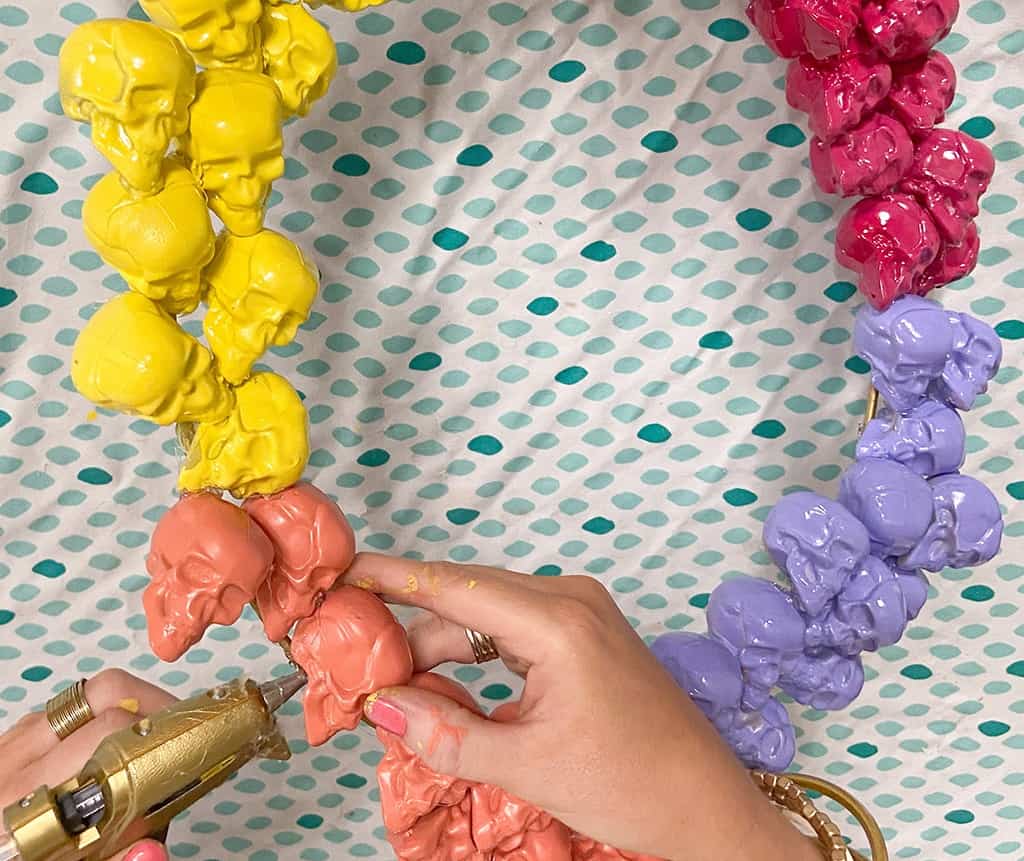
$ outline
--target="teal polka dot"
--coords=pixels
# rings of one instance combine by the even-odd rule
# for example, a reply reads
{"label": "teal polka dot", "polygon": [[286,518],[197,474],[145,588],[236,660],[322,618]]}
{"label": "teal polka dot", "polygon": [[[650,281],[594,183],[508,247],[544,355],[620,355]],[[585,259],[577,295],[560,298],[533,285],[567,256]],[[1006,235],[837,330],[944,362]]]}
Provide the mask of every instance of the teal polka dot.
{"label": "teal polka dot", "polygon": [[20,184],[20,188],[25,191],[33,194],[42,195],[49,195],[54,194],[59,190],[59,186],[55,179],[46,173],[38,172],[34,172],[25,177]]}
{"label": "teal polka dot", "polygon": [[334,170],[347,176],[357,177],[362,176],[368,173],[370,169],[370,164],[365,158],[357,154],[349,153],[338,158],[333,165]]}
{"label": "teal polka dot", "polygon": [[806,140],[806,136],[803,131],[794,124],[783,124],[777,125],[770,129],[766,135],[767,140],[780,146],[792,148],[803,144]]}
{"label": "teal polka dot", "polygon": [[423,62],[426,56],[426,50],[418,43],[410,41],[400,41],[391,45],[388,49],[386,54],[387,58],[397,63],[405,65],[414,65]]}
{"label": "teal polka dot", "polygon": [[563,60],[551,67],[548,74],[551,79],[561,83],[567,83],[577,79],[586,71],[586,67],[582,62],[574,60]]}
{"label": "teal polka dot", "polygon": [[464,166],[479,167],[485,164],[491,160],[493,156],[489,148],[481,144],[477,144],[466,148],[460,152],[456,159],[457,163]]}

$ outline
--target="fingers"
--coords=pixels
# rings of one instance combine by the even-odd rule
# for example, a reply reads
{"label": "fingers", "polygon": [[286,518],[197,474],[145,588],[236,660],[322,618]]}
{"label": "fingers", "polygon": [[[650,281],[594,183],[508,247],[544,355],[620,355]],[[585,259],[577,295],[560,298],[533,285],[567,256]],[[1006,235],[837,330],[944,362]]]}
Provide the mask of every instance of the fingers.
{"label": "fingers", "polygon": [[530,577],[489,568],[440,562],[426,562],[366,553],[359,554],[343,578],[344,583],[374,590],[389,601],[426,609],[459,627],[470,627],[495,637],[500,649],[507,646],[509,651],[528,659],[533,658],[532,651],[541,648],[544,633],[553,624],[552,611],[543,586]]}
{"label": "fingers", "polygon": [[450,661],[467,664],[475,662],[475,657],[463,626],[451,622],[431,613],[424,613],[417,617],[407,628],[408,638],[414,661],[415,672],[424,672]]}
{"label": "fingers", "polygon": [[[161,689],[119,669],[106,669],[86,681],[85,690],[86,698],[94,715],[99,715],[112,709],[120,709],[129,713],[144,716],[160,711],[174,702],[175,698]],[[0,738],[0,758],[12,771],[27,766],[58,747],[59,740],[42,712],[35,712],[22,718],[10,731]]]}
{"label": "fingers", "polygon": [[94,752],[102,740],[112,733],[132,725],[139,718],[122,709],[113,708],[99,714],[95,718],[27,767],[11,773],[11,779],[2,791],[3,801],[7,803],[43,785],[54,786],[76,774]]}
{"label": "fingers", "polygon": [[169,856],[164,846],[160,843],[154,840],[147,839],[135,844],[125,852],[115,858],[109,859],[107,861],[167,861]]}

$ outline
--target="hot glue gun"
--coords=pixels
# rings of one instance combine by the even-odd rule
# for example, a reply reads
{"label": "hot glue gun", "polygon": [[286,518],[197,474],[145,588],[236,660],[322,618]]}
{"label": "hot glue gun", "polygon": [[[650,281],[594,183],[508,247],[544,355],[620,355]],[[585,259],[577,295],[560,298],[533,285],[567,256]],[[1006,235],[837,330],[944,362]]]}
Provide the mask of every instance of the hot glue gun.
{"label": "hot glue gun", "polygon": [[291,752],[277,725],[274,713],[306,684],[302,671],[261,685],[241,678],[180,702],[106,738],[76,776],[54,788],[43,786],[3,810],[4,835],[0,835],[0,861],[98,861],[114,855],[144,837],[163,834],[174,817],[216,788],[254,757],[287,760]]}

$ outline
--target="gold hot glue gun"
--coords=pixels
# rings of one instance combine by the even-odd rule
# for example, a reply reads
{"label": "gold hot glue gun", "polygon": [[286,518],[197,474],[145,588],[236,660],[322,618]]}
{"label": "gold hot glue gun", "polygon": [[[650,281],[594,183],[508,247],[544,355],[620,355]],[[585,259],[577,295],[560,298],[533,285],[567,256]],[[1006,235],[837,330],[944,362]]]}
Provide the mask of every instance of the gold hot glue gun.
{"label": "gold hot glue gun", "polygon": [[255,757],[283,760],[290,758],[289,746],[277,727],[274,713],[306,684],[306,676],[301,671],[259,686],[251,680],[236,680],[179,703],[106,738],[77,776],[54,788],[41,787],[2,811],[6,835],[0,834],[0,861],[100,861],[147,836],[163,834],[173,818],[227,780],[233,773]]}

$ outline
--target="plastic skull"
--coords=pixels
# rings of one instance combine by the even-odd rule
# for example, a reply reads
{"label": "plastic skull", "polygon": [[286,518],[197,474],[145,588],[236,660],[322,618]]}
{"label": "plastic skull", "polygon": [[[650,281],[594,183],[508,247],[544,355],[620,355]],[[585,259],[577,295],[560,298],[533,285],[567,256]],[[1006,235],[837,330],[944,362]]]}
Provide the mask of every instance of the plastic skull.
{"label": "plastic skull", "polygon": [[858,460],[845,471],[841,477],[838,497],[841,503],[864,524],[870,536],[873,555],[881,557],[898,556],[908,551],[923,535],[930,521],[930,490],[926,480],[902,464],[891,460],[867,458]]}
{"label": "plastic skull", "polygon": [[925,574],[920,571],[897,568],[897,580],[903,595],[907,613],[908,622],[916,619],[927,600],[929,593],[929,582]]}
{"label": "plastic skull", "polygon": [[896,185],[909,169],[913,159],[914,147],[909,134],[898,121],[883,114],[874,113],[858,126],[828,142],[817,136],[811,140],[810,161],[813,174],[820,188],[827,193],[843,196],[868,196],[882,193]]}
{"label": "plastic skull", "polygon": [[745,765],[750,768],[759,768],[778,773],[786,771],[795,756],[795,732],[788,714],[782,704],[770,697],[759,710],[737,712],[734,724],[724,735],[726,741]]}
{"label": "plastic skull", "polygon": [[807,615],[815,616],[822,612],[827,604],[845,585],[869,552],[869,534],[858,519],[840,503],[811,492],[798,492],[783,496],[766,518],[763,531],[764,543],[777,565],[784,570],[793,586],[794,599]]}
{"label": "plastic skull", "polygon": [[215,422],[227,416],[234,405],[233,393],[215,373],[211,353],[194,338],[181,330],[172,318],[151,300],[136,292],[127,292],[109,301],[98,310],[82,330],[73,350],[71,376],[78,391],[99,406],[146,418],[163,425],[179,422]]}
{"label": "plastic skull", "polygon": [[690,697],[721,734],[735,723],[743,692],[743,682],[739,663],[733,652],[720,642],[707,636],[689,632],[671,632],[658,637],[651,645],[652,653],[678,684]]}
{"label": "plastic skull", "polygon": [[976,223],[972,222],[968,226],[965,240],[958,244],[943,242],[938,255],[921,277],[915,290],[916,295],[925,295],[933,289],[944,286],[967,276],[974,270],[978,262],[980,251],[980,237]]}
{"label": "plastic skull", "polygon": [[905,413],[884,409],[867,424],[856,449],[856,458],[883,458],[898,462],[924,478],[957,471],[964,462],[966,436],[963,422],[958,412],[938,401],[927,399]]}
{"label": "plastic skull", "polygon": [[342,729],[353,729],[359,722],[366,697],[381,688],[407,684],[413,672],[412,657],[404,630],[384,603],[370,592],[355,587],[343,586],[329,593],[313,615],[298,624],[292,641],[292,656],[309,678],[304,705],[307,736],[311,745],[321,745]]}
{"label": "plastic skull", "polygon": [[318,289],[318,271],[295,244],[280,234],[267,228],[252,236],[240,237],[224,231],[218,239],[216,255],[203,274],[206,302],[209,308],[203,322],[204,332],[225,379],[235,384],[241,383],[249,374],[253,365],[271,345],[284,346],[293,340],[299,327],[306,319]]}
{"label": "plastic skull", "polygon": [[996,498],[984,484],[968,476],[956,474],[936,477],[929,481],[933,502],[930,525],[917,543],[899,562],[902,568],[939,572],[947,567],[960,568],[980,565],[992,559],[999,551],[1003,529],[1003,518]]}
{"label": "plastic skull", "polygon": [[936,303],[923,297],[905,296],[883,311],[864,306],[856,316],[853,339],[856,352],[871,365],[871,383],[892,409],[903,413],[918,404],[946,368],[953,347],[954,331],[947,313]]}
{"label": "plastic skull", "polygon": [[915,60],[892,67],[892,84],[887,101],[887,109],[893,113],[913,135],[920,135],[930,130],[944,120],[946,112],[952,104],[955,94],[957,78],[953,65],[946,55],[938,51],[933,51]]}
{"label": "plastic skull", "polygon": [[305,0],[306,4],[312,8],[318,8],[325,5],[333,8],[351,12],[358,12],[370,7],[381,5],[388,0]]}
{"label": "plastic skull", "polygon": [[846,49],[854,35],[859,20],[859,3],[855,0],[750,0],[747,7],[747,15],[772,50],[781,57],[793,58],[807,53],[821,60],[835,55]]}
{"label": "plastic skull", "polygon": [[[265,207],[273,182],[284,173],[281,100],[276,84],[266,75],[232,69],[210,69],[200,74],[197,81],[197,95],[191,111],[191,124],[188,132],[182,139],[182,149],[190,162],[190,167],[209,197],[210,206],[229,231],[241,236],[253,235],[262,228]],[[238,111],[239,104],[246,105],[246,110]]]}
{"label": "plastic skull", "polygon": [[826,651],[817,655],[801,654],[779,681],[780,688],[798,702],[816,709],[830,711],[846,708],[861,692],[864,682],[864,672],[860,657],[847,657],[836,652]]}
{"label": "plastic skull", "polygon": [[205,67],[232,66],[249,70],[259,70],[260,64],[259,41],[260,37],[259,22],[263,7],[261,0],[140,0],[140,4],[153,21],[178,36],[195,58],[198,64]]}
{"label": "plastic skull", "polygon": [[556,822],[550,814],[508,793],[499,787],[486,784],[473,784],[470,789],[473,844],[484,857],[506,857],[506,853],[519,848],[528,832],[546,832]]}
{"label": "plastic skull", "polygon": [[188,314],[197,308],[201,292],[200,272],[213,259],[215,238],[207,209],[205,196],[188,169],[175,159],[164,161],[162,190],[151,195],[138,196],[130,192],[115,173],[106,176],[89,191],[83,210],[83,222],[86,235],[103,260],[118,270],[130,287],[158,303],[170,314]]}
{"label": "plastic skull", "polygon": [[172,140],[186,132],[189,119],[188,108],[195,95],[196,70],[192,60],[175,39],[153,24],[130,20],[99,19],[77,26],[63,43],[59,59],[59,86],[63,110],[70,119],[91,124],[92,143],[132,188],[147,194],[160,188],[161,164]]}
{"label": "plastic skull", "polygon": [[895,570],[884,561],[870,555],[836,599],[833,606],[823,618],[809,628],[808,646],[830,649],[851,658],[864,651],[877,651],[880,647],[894,644],[901,638],[909,619],[905,597]]}
{"label": "plastic skull", "polygon": [[289,487],[299,480],[309,458],[307,417],[301,399],[288,382],[275,373],[256,373],[234,391],[237,402],[226,418],[218,422],[205,422],[197,425],[179,476],[179,490],[194,492],[213,488],[226,490],[240,500],[256,494],[270,495]]}
{"label": "plastic skull", "polygon": [[847,51],[825,60],[817,60],[808,54],[790,62],[786,82],[786,96],[791,107],[809,114],[809,125],[814,135],[828,141],[857,126],[879,105],[889,92],[892,82],[892,71],[889,64],[878,60],[873,49],[869,49],[859,40],[854,40]]}
{"label": "plastic skull", "polygon": [[337,70],[337,50],[334,42],[327,30],[299,5],[271,5],[266,8],[261,23],[265,72],[275,81],[281,94],[285,115],[306,116],[312,103],[326,94]]}
{"label": "plastic skull", "polygon": [[261,587],[257,597],[257,604],[268,639],[275,642],[281,641],[296,621],[312,614],[323,593],[331,588],[352,562],[355,552],[355,541],[352,529],[342,512],[332,500],[310,484],[300,483],[275,495],[248,499],[243,507],[269,536],[275,548],[275,560],[271,575]]}
{"label": "plastic skull", "polygon": [[949,359],[940,377],[933,385],[932,391],[935,396],[944,399],[953,406],[962,410],[972,409],[978,396],[986,392],[989,384],[999,370],[1002,359],[1002,345],[1000,337],[988,324],[966,313],[948,312],[948,318],[953,328],[953,344]]}
{"label": "plastic skull", "polygon": [[711,594],[707,608],[709,634],[724,644],[739,660],[744,679],[743,708],[758,709],[766,702],[773,686],[803,648],[805,626],[802,618],[785,593],[769,581],[743,576],[722,582]]}
{"label": "plastic skull", "polygon": [[434,861],[439,858],[448,861],[476,861],[485,857],[476,851],[473,841],[471,822],[471,801],[468,795],[455,804],[436,808],[421,818],[408,830],[398,833],[389,833],[388,837],[397,861]]}
{"label": "plastic skull", "polygon": [[273,548],[269,539],[242,510],[212,494],[185,495],[162,516],[154,532],[146,564],[151,580],[143,595],[143,603],[147,619],[150,644],[155,654],[164,661],[175,661],[200,639],[210,624],[231,625],[236,621],[269,573],[273,559]]}
{"label": "plastic skull", "polygon": [[941,242],[938,230],[926,211],[912,196],[904,194],[885,194],[860,200],[840,220],[836,236],[836,256],[839,263],[860,274],[859,290],[876,309],[886,308],[898,297],[914,292],[921,277],[938,254]]}
{"label": "plastic skull", "polygon": [[865,0],[861,14],[864,27],[871,39],[889,59],[899,62],[910,60],[925,54],[949,33],[959,13],[959,0]]}
{"label": "plastic skull", "polygon": [[983,143],[964,133],[953,129],[936,128],[918,140],[913,163],[901,186],[902,190],[915,196],[928,211],[944,239],[953,244],[964,243],[969,228],[979,212],[979,201],[991,182],[995,164],[991,150]]}

